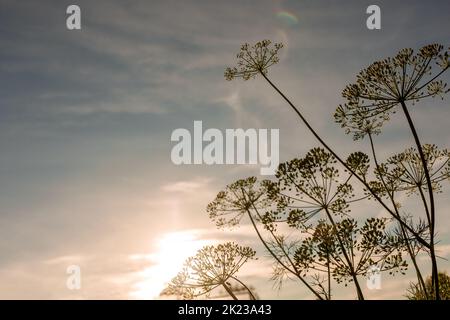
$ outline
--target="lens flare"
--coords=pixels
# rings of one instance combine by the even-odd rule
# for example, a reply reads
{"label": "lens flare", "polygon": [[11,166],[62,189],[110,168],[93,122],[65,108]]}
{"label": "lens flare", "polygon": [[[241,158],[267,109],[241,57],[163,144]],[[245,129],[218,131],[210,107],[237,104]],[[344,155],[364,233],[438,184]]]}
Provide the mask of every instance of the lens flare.
{"label": "lens flare", "polygon": [[287,11],[278,11],[276,15],[277,19],[286,24],[290,26],[292,26],[298,24],[298,17],[294,14]]}

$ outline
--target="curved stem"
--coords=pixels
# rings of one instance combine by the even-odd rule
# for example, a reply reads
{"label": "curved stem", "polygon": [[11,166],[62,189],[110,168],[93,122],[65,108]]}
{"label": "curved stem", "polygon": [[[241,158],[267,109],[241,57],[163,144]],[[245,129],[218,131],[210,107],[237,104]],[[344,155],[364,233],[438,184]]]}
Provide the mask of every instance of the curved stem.
{"label": "curved stem", "polygon": [[425,211],[427,218],[428,225],[431,226],[431,218],[430,213],[428,207],[427,201],[426,199],[421,185],[417,185],[418,190],[422,201],[423,202]]}
{"label": "curved stem", "polygon": [[[399,223],[399,226],[407,248],[407,250],[415,269],[419,284],[423,289],[426,296],[428,295],[423,277],[417,263],[416,258],[412,249],[410,245],[407,233],[403,225]],[[374,142],[371,134],[368,134],[369,138],[371,147],[372,154],[374,161],[376,167],[378,171],[383,185],[390,199],[396,213],[400,218],[400,214],[396,205],[393,193],[391,194],[388,189],[385,181],[382,174],[378,170],[380,166],[379,165],[375,150]],[[428,212],[427,204],[423,199],[426,210],[427,214]]]}
{"label": "curved stem", "polygon": [[273,252],[264,239],[260,233],[252,216],[250,210],[247,209],[246,211],[253,226],[256,232],[258,237],[263,244],[266,249],[271,255],[281,266],[294,275],[320,300],[323,300],[323,298],[305,281],[302,276],[298,274],[297,270],[294,271],[284,264],[277,255]]}
{"label": "curved stem", "polygon": [[233,276],[229,277],[233,279],[236,281],[244,287],[248,292],[251,300],[257,300],[256,298],[252,292],[249,288],[249,287],[245,285],[242,281],[237,278]]}
{"label": "curved stem", "polygon": [[257,234],[260,240],[263,244],[266,249],[272,255],[276,261],[288,271],[294,275],[320,300],[324,300],[323,299],[306,281],[296,272],[292,270],[282,262],[279,258],[270,248],[262,237],[256,225],[252,216],[251,215],[250,211],[247,210],[248,215]]}
{"label": "curved stem", "polygon": [[328,290],[328,300],[331,300],[331,277],[330,262],[329,255],[327,255],[327,274]]}
{"label": "curved stem", "polygon": [[430,244],[429,244],[418,234],[388,207],[378,195],[374,191],[365,180],[355,173],[356,172],[349,167],[344,160],[341,159],[325,142],[317,133],[312,127],[306,119],[290,100],[286,97],[270,79],[262,72],[259,72],[265,79],[276,91],[289,105],[300,118],[305,125],[319,142],[321,143],[324,148],[328,150],[345,168],[347,170],[355,176],[365,187],[378,202],[396,219],[412,234],[414,235],[418,242],[420,242],[424,247],[430,248]]}
{"label": "curved stem", "polygon": [[227,292],[233,299],[234,300],[238,300],[238,298],[236,296],[228,286],[224,283],[222,283],[222,285]]}
{"label": "curved stem", "polygon": [[[351,276],[354,282],[357,293],[358,299],[360,300],[364,300],[364,297],[360,286],[354,269],[354,265],[348,254],[340,235],[333,218],[332,218],[331,214],[328,209],[329,208],[325,208],[325,210],[326,214],[332,225],[333,229],[336,234],[338,241],[345,259],[346,260],[351,273]],[[352,260],[353,258],[353,253],[352,255]]]}
{"label": "curved stem", "polygon": [[401,101],[401,105],[409,126],[414,138],[416,146],[417,147],[422,164],[427,184],[428,191],[429,195],[430,207],[430,217],[431,223],[429,227],[430,229],[430,253],[432,265],[432,281],[436,300],[440,300],[439,284],[438,269],[434,245],[435,223],[435,210],[434,195],[430,176],[427,163],[420,140],[411,117],[404,101]]}
{"label": "curved stem", "polygon": [[[260,233],[257,227],[249,208],[247,208],[246,211],[253,226],[260,240],[268,251],[279,264],[288,271],[297,277],[310,291],[314,293],[319,300],[323,300],[323,298],[308,284],[306,280],[303,279],[300,274],[295,265],[282,247],[281,248],[284,254],[294,269],[293,271],[281,261],[281,260],[273,251],[268,245]],[[259,217],[261,217],[258,212],[254,204],[254,202],[248,199],[254,209],[257,213]],[[240,189],[245,200],[247,201],[246,196],[247,194],[244,189]],[[279,243],[275,236],[274,237],[278,245]],[[272,235],[273,237],[273,232]]]}

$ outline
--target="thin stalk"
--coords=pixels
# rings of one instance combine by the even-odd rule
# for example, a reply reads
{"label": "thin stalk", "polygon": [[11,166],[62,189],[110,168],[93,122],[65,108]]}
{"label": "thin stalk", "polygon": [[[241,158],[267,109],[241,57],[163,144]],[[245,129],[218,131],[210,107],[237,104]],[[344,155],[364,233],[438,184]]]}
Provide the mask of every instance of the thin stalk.
{"label": "thin stalk", "polygon": [[233,276],[230,277],[242,285],[248,292],[251,300],[257,300],[253,293],[252,292],[249,288],[249,287],[245,285],[242,281],[237,278]]}
{"label": "thin stalk", "polygon": [[222,285],[227,292],[233,299],[234,300],[238,300],[238,298],[236,296],[228,286],[224,283],[222,283]]}
{"label": "thin stalk", "polygon": [[[403,225],[399,223],[403,238],[405,239],[407,250],[415,269],[419,284],[423,289],[428,298],[428,293],[426,292],[426,288],[424,280],[415,258],[414,253],[410,245],[407,233]],[[380,175],[380,179],[390,199],[395,211],[398,216],[400,216],[400,213],[398,211],[393,194],[390,193],[388,189],[385,181],[382,175],[379,171],[379,163],[377,158],[373,139],[371,134],[368,134],[369,138],[371,147],[372,154],[376,168]],[[425,202],[425,208],[427,208],[426,201]]]}
{"label": "thin stalk", "polygon": [[327,266],[328,288],[328,300],[331,300],[331,277],[330,262],[329,255],[327,255]]}
{"label": "thin stalk", "polygon": [[300,118],[305,125],[319,142],[352,174],[361,182],[378,202],[396,219],[412,234],[413,234],[418,241],[427,248],[430,248],[430,244],[429,244],[418,234],[398,216],[395,215],[395,214],[383,201],[373,190],[364,179],[357,175],[355,171],[350,168],[325,142],[317,133],[312,127],[306,119],[296,107],[264,73],[260,72],[265,79],[275,90],[289,105],[295,112]]}
{"label": "thin stalk", "polygon": [[435,223],[435,210],[434,195],[430,176],[427,164],[421,143],[412,119],[410,115],[406,105],[404,101],[401,101],[401,106],[406,118],[415,141],[416,147],[417,147],[422,164],[425,175],[429,195],[430,205],[430,213],[431,223],[429,227],[430,229],[430,253],[432,265],[432,281],[435,292],[435,296],[436,300],[440,300],[439,284],[438,269],[434,245]]}
{"label": "thin stalk", "polygon": [[260,233],[252,216],[250,210],[247,209],[246,211],[258,237],[263,244],[266,249],[271,255],[281,266],[294,275],[320,300],[324,300],[323,299],[297,272],[291,269],[282,262],[279,258],[271,249],[267,244],[266,242]]}
{"label": "thin stalk", "polygon": [[[331,223],[334,231],[336,234],[338,241],[348,265],[350,269],[352,278],[354,282],[358,297],[359,300],[364,300],[364,297],[355,272],[353,263],[352,262],[349,257],[345,247],[337,229],[336,224],[329,211],[328,208],[325,208],[325,213],[326,211],[327,216]],[[353,260],[353,256],[352,254],[352,258]]]}

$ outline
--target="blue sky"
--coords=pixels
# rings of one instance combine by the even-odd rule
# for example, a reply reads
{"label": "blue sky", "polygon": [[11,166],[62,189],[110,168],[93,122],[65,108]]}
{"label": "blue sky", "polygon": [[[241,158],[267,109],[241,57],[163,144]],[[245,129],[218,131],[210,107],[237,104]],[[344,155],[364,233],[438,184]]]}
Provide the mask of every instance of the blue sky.
{"label": "blue sky", "polygon": [[[201,120],[207,128],[280,128],[280,159],[284,161],[303,154],[316,143],[274,92],[261,80],[246,82],[226,82],[223,77],[224,68],[232,63],[241,43],[269,39],[286,43],[280,63],[271,70],[271,78],[297,102],[321,133],[343,154],[367,146],[355,144],[333,121],[332,115],[337,105],[342,102],[340,93],[347,83],[354,81],[357,72],[375,60],[394,54],[403,47],[417,48],[428,43],[439,42],[447,46],[450,33],[450,3],[446,1],[377,1],[382,11],[382,30],[370,31],[365,27],[367,1],[286,1],[278,0],[233,1],[77,1],[82,13],[82,31],[68,31],[65,27],[65,9],[72,1],[19,1],[0,0],[0,284],[0,298],[131,298],[138,287],[157,287],[141,273],[156,264],[153,254],[158,251],[158,241],[173,232],[186,232],[198,240],[234,239],[255,246],[264,259],[264,253],[251,233],[244,227],[234,233],[218,232],[205,214],[205,207],[225,185],[241,177],[258,174],[259,166],[175,166],[170,162],[171,132],[177,128],[193,128],[193,120]],[[443,147],[450,145],[447,127],[450,114],[447,101],[424,102],[413,111],[423,139]],[[379,139],[382,154],[388,155],[413,143],[401,118],[395,118]],[[266,273],[257,274],[247,271],[249,279],[263,298],[312,298],[296,284],[289,284],[281,292],[273,291]],[[445,192],[439,199],[439,232],[444,257],[450,254],[450,220],[444,213],[450,206],[450,200]],[[76,292],[65,289],[65,268],[70,264],[79,264],[83,271],[83,289]],[[390,298],[401,295],[410,278],[404,276],[388,283],[387,289],[373,296]],[[299,20],[293,24],[276,16],[281,11],[288,11]],[[450,269],[448,261],[441,261],[442,269]],[[261,264],[269,271],[270,263],[262,259]],[[129,259],[138,255],[144,259]]]}

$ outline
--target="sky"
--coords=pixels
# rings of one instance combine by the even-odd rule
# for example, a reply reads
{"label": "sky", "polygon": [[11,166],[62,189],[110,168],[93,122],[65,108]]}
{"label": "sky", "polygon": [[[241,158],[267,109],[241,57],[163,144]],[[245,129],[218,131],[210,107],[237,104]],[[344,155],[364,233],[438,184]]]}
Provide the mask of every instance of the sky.
{"label": "sky", "polygon": [[[255,288],[261,298],[284,299],[313,299],[300,284],[289,280],[281,290],[274,289],[270,277],[271,263],[248,224],[230,232],[217,230],[206,214],[206,205],[228,184],[240,178],[260,174],[256,165],[174,165],[171,160],[171,133],[178,128],[193,129],[194,120],[202,120],[204,128],[275,128],[280,130],[280,160],[285,161],[302,155],[318,144],[293,115],[291,111],[263,80],[226,82],[223,76],[225,67],[233,64],[241,44],[266,39],[284,43],[280,63],[270,69],[270,77],[298,104],[320,133],[343,155],[368,146],[362,142],[353,142],[333,120],[332,113],[342,100],[341,92],[345,85],[354,81],[357,73],[374,61],[394,54],[404,47],[417,48],[436,41],[448,47],[450,36],[450,3],[446,1],[376,1],[381,9],[381,30],[368,30],[366,9],[372,1],[285,1],[281,0],[227,1],[137,1],[24,1],[0,0],[0,299],[153,299],[176,272],[183,260],[203,245],[230,240],[255,247],[260,258],[243,269],[242,277]],[[419,104],[412,112],[423,141],[449,148],[448,121],[450,114],[448,100],[440,101],[436,99]],[[438,225],[440,269],[450,270],[450,226],[448,187],[438,197]],[[386,156],[413,144],[403,119],[396,116],[377,139],[381,155]],[[413,277],[409,274],[384,280],[382,290],[367,292],[368,298],[401,298]],[[81,8],[82,30],[66,30],[66,7],[75,3]],[[82,286],[80,290],[68,290],[66,268],[71,265],[81,266]],[[362,217],[378,215],[381,209],[374,208],[356,215]],[[342,288],[340,298],[352,298],[352,292]]]}

